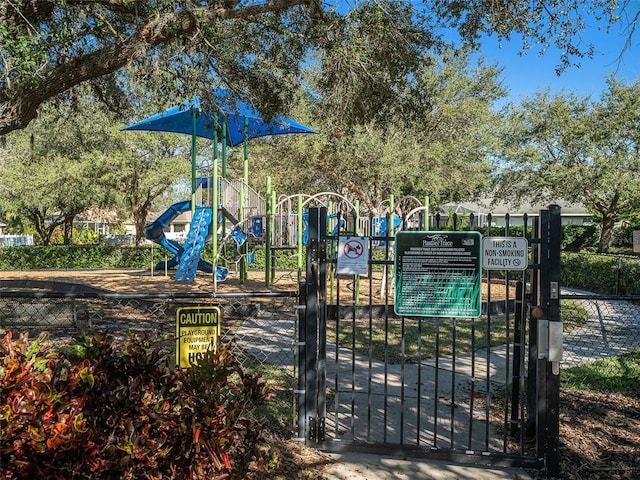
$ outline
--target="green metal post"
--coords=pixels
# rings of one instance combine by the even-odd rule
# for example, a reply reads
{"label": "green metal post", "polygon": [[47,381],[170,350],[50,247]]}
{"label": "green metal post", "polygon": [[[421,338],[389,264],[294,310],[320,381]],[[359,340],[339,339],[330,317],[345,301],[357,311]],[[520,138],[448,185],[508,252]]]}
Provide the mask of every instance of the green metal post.
{"label": "green metal post", "polygon": [[[274,211],[277,204],[276,193],[274,189],[272,189],[271,194],[271,203],[273,207]],[[274,261],[271,265],[271,283],[275,282],[275,259],[274,257]],[[275,211],[271,213],[275,214]]]}
{"label": "green metal post", "polygon": [[217,289],[217,281],[216,277],[218,248],[218,211],[219,199],[218,176],[218,144],[217,131],[213,136],[212,182],[212,234],[212,271],[214,287],[215,292]]}
{"label": "green metal post", "polygon": [[266,184],[266,194],[265,198],[266,202],[265,234],[265,286],[269,287],[270,283],[271,257],[271,220],[273,205],[271,201],[271,177],[267,175]]}
{"label": "green metal post", "polygon": [[222,157],[222,167],[221,174],[222,178],[226,179],[227,173],[227,124],[226,117],[222,116]]}
{"label": "green metal post", "polygon": [[[248,178],[248,127],[249,119],[245,116],[244,127],[244,150],[243,173],[243,182],[241,190],[240,207],[239,217],[240,225],[243,230],[246,228],[244,223],[246,218],[245,214]],[[245,242],[240,249],[240,284],[243,285],[247,278],[247,265],[246,258],[247,246]]]}
{"label": "green metal post", "polygon": [[213,257],[212,264],[212,275],[213,273],[214,286],[217,286],[216,275],[217,268],[218,246],[218,192],[218,159],[216,154],[214,153],[212,178],[213,188],[212,211],[212,253]]}
{"label": "green metal post", "polygon": [[197,151],[196,153],[197,145],[197,139],[196,135],[197,125],[196,123],[197,119],[197,113],[195,108],[192,108],[191,111],[192,127],[191,150],[191,206],[192,216],[195,212],[196,204],[196,163]]}
{"label": "green metal post", "polygon": [[430,227],[429,216],[430,209],[429,196],[425,196],[424,198],[425,214],[425,230],[429,231]]}

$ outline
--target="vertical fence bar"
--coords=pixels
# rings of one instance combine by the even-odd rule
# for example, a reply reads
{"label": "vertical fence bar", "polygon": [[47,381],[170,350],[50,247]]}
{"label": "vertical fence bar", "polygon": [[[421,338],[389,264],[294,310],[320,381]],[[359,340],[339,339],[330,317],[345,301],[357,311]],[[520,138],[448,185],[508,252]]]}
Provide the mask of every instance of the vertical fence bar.
{"label": "vertical fence bar", "polygon": [[516,293],[514,317],[515,326],[514,333],[513,367],[512,366],[511,397],[511,406],[510,435],[514,436],[517,432],[520,425],[519,420],[519,416],[520,410],[519,405],[520,393],[521,365],[520,361],[522,346],[522,324],[524,313],[524,295],[525,283],[521,280],[516,283]]}
{"label": "vertical fence bar", "polygon": [[417,369],[418,367],[417,376],[417,405],[416,412],[417,416],[416,421],[416,445],[420,447],[421,441],[421,432],[422,388],[422,363],[423,365],[422,356],[422,317],[417,317],[418,335],[418,362]]}
{"label": "vertical fence bar", "polygon": [[388,378],[389,362],[388,358],[389,342],[389,313],[388,308],[389,286],[389,268],[388,261],[390,253],[390,238],[393,227],[390,222],[393,222],[393,214],[386,214],[385,248],[385,261],[383,270],[384,292],[385,313],[384,354],[384,408],[383,406],[384,428],[383,441],[387,444],[388,420],[388,402],[389,398],[388,385]]}
{"label": "vertical fence bar", "polygon": [[452,317],[452,326],[451,324],[452,332],[452,337],[451,374],[451,387],[450,410],[450,448],[454,449],[455,427],[456,392],[456,356],[457,352],[456,348],[457,338],[457,319]]}
{"label": "vertical fence bar", "polygon": [[528,371],[527,375],[529,380],[527,387],[527,411],[528,415],[526,429],[529,434],[536,434],[537,404],[537,384],[536,380],[537,376],[538,337],[537,332],[537,318],[534,317],[533,313],[539,302],[539,293],[540,243],[539,231],[540,217],[534,217],[532,223],[532,236],[531,240],[532,248],[532,261],[531,278],[530,297],[531,307],[528,312],[529,328]]}
{"label": "vertical fence bar", "polygon": [[[560,401],[559,397],[560,387],[560,359],[548,358],[546,375],[548,416],[545,435],[546,453],[545,457],[548,477],[557,477],[560,473],[559,409]],[[549,205],[548,252],[547,256],[549,265],[547,272],[549,282],[545,287],[547,299],[547,315],[550,325],[561,323],[560,300],[560,281],[561,277],[560,264],[561,257],[560,253],[561,237],[561,208],[557,205]]]}
{"label": "vertical fence bar", "polygon": [[435,318],[436,326],[435,351],[435,367],[434,390],[434,411],[433,434],[433,447],[438,448],[438,409],[439,395],[438,393],[439,389],[440,355],[440,327],[441,323],[440,318]]}
{"label": "vertical fence bar", "polygon": [[326,207],[321,207],[318,213],[318,260],[319,264],[318,273],[318,354],[317,362],[318,374],[318,388],[317,392],[318,396],[317,404],[318,412],[318,439],[323,442],[325,435],[326,401],[326,343],[327,321],[327,211]]}
{"label": "vertical fence bar", "polygon": [[[509,306],[510,294],[510,271],[506,269],[505,274],[505,300],[504,298],[505,316],[505,385],[509,385],[508,376],[511,361],[510,356],[511,330],[511,318]],[[509,395],[505,395],[503,418],[503,452],[507,452],[508,448],[509,424]],[[511,235],[510,214],[506,212],[505,217],[505,236],[508,237]],[[513,383],[511,387],[513,391]]]}
{"label": "vertical fence bar", "polygon": [[[491,405],[490,386],[490,364],[491,327],[492,313],[490,308],[487,308],[486,331],[487,342],[486,351],[486,361],[485,396],[485,450],[489,451],[490,425],[490,409]],[[487,270],[487,307],[491,306],[491,270]],[[488,213],[488,225],[487,236],[492,236],[492,214]]]}
{"label": "vertical fence bar", "polygon": [[[547,398],[546,393],[547,366],[543,356],[544,354],[541,348],[543,344],[542,339],[538,338],[538,349],[536,359],[536,437],[536,451],[539,458],[543,459],[545,455],[546,443]],[[544,312],[544,308],[547,301],[547,293],[545,285],[548,281],[548,274],[549,262],[547,261],[548,247],[549,210],[541,210],[540,215],[539,228],[540,250],[539,287],[539,292],[538,305]],[[536,328],[537,334],[541,331]],[[536,327],[541,322],[537,321]]]}
{"label": "vertical fence bar", "polygon": [[305,375],[305,411],[307,422],[305,436],[308,444],[313,445],[317,442],[317,420],[318,416],[317,405],[317,327],[318,305],[318,285],[317,252],[318,244],[317,240],[310,237],[307,246],[307,268],[305,322],[305,365],[304,369]]}
{"label": "vertical fence bar", "polygon": [[306,433],[307,429],[306,392],[306,333],[306,308],[307,300],[306,295],[307,291],[306,286],[306,278],[302,278],[299,282],[299,298],[298,313],[297,336],[297,389],[294,393],[297,398],[297,428],[299,441],[306,441],[307,437]]}

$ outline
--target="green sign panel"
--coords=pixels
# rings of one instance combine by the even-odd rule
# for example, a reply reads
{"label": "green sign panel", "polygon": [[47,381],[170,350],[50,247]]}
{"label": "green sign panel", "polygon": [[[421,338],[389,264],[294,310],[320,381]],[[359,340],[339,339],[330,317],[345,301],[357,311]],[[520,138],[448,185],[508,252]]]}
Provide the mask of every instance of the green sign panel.
{"label": "green sign panel", "polygon": [[477,232],[400,232],[396,235],[395,248],[395,258],[396,278],[394,308],[397,315],[439,317],[466,317],[473,318],[481,315],[481,235]]}

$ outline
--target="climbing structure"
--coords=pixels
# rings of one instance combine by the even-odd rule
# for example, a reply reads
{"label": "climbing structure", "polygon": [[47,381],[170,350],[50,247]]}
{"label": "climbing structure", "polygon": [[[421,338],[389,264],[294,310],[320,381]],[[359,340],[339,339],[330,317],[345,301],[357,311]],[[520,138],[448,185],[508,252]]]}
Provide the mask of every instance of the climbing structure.
{"label": "climbing structure", "polygon": [[175,279],[181,281],[194,281],[200,260],[200,256],[205,244],[205,240],[209,232],[212,216],[212,209],[208,208],[197,208],[194,214],[184,247],[184,251],[181,257]]}

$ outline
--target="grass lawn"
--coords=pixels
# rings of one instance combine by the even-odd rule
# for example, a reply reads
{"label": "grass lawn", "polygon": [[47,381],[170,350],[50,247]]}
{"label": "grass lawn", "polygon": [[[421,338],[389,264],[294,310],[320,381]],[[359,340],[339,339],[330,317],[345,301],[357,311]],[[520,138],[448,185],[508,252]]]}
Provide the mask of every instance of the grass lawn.
{"label": "grass lawn", "polygon": [[[453,345],[458,354],[493,346],[505,344],[508,337],[513,344],[514,328],[514,315],[510,314],[508,327],[506,315],[482,316],[476,319],[461,318],[457,319],[415,318],[363,319],[332,321],[327,325],[327,343],[336,344],[336,332],[339,332],[337,340],[340,347],[352,349],[359,353],[382,361],[386,360],[391,364],[453,354]],[[587,319],[587,314],[577,301],[562,301],[561,311],[565,331],[569,331],[585,323]]]}

